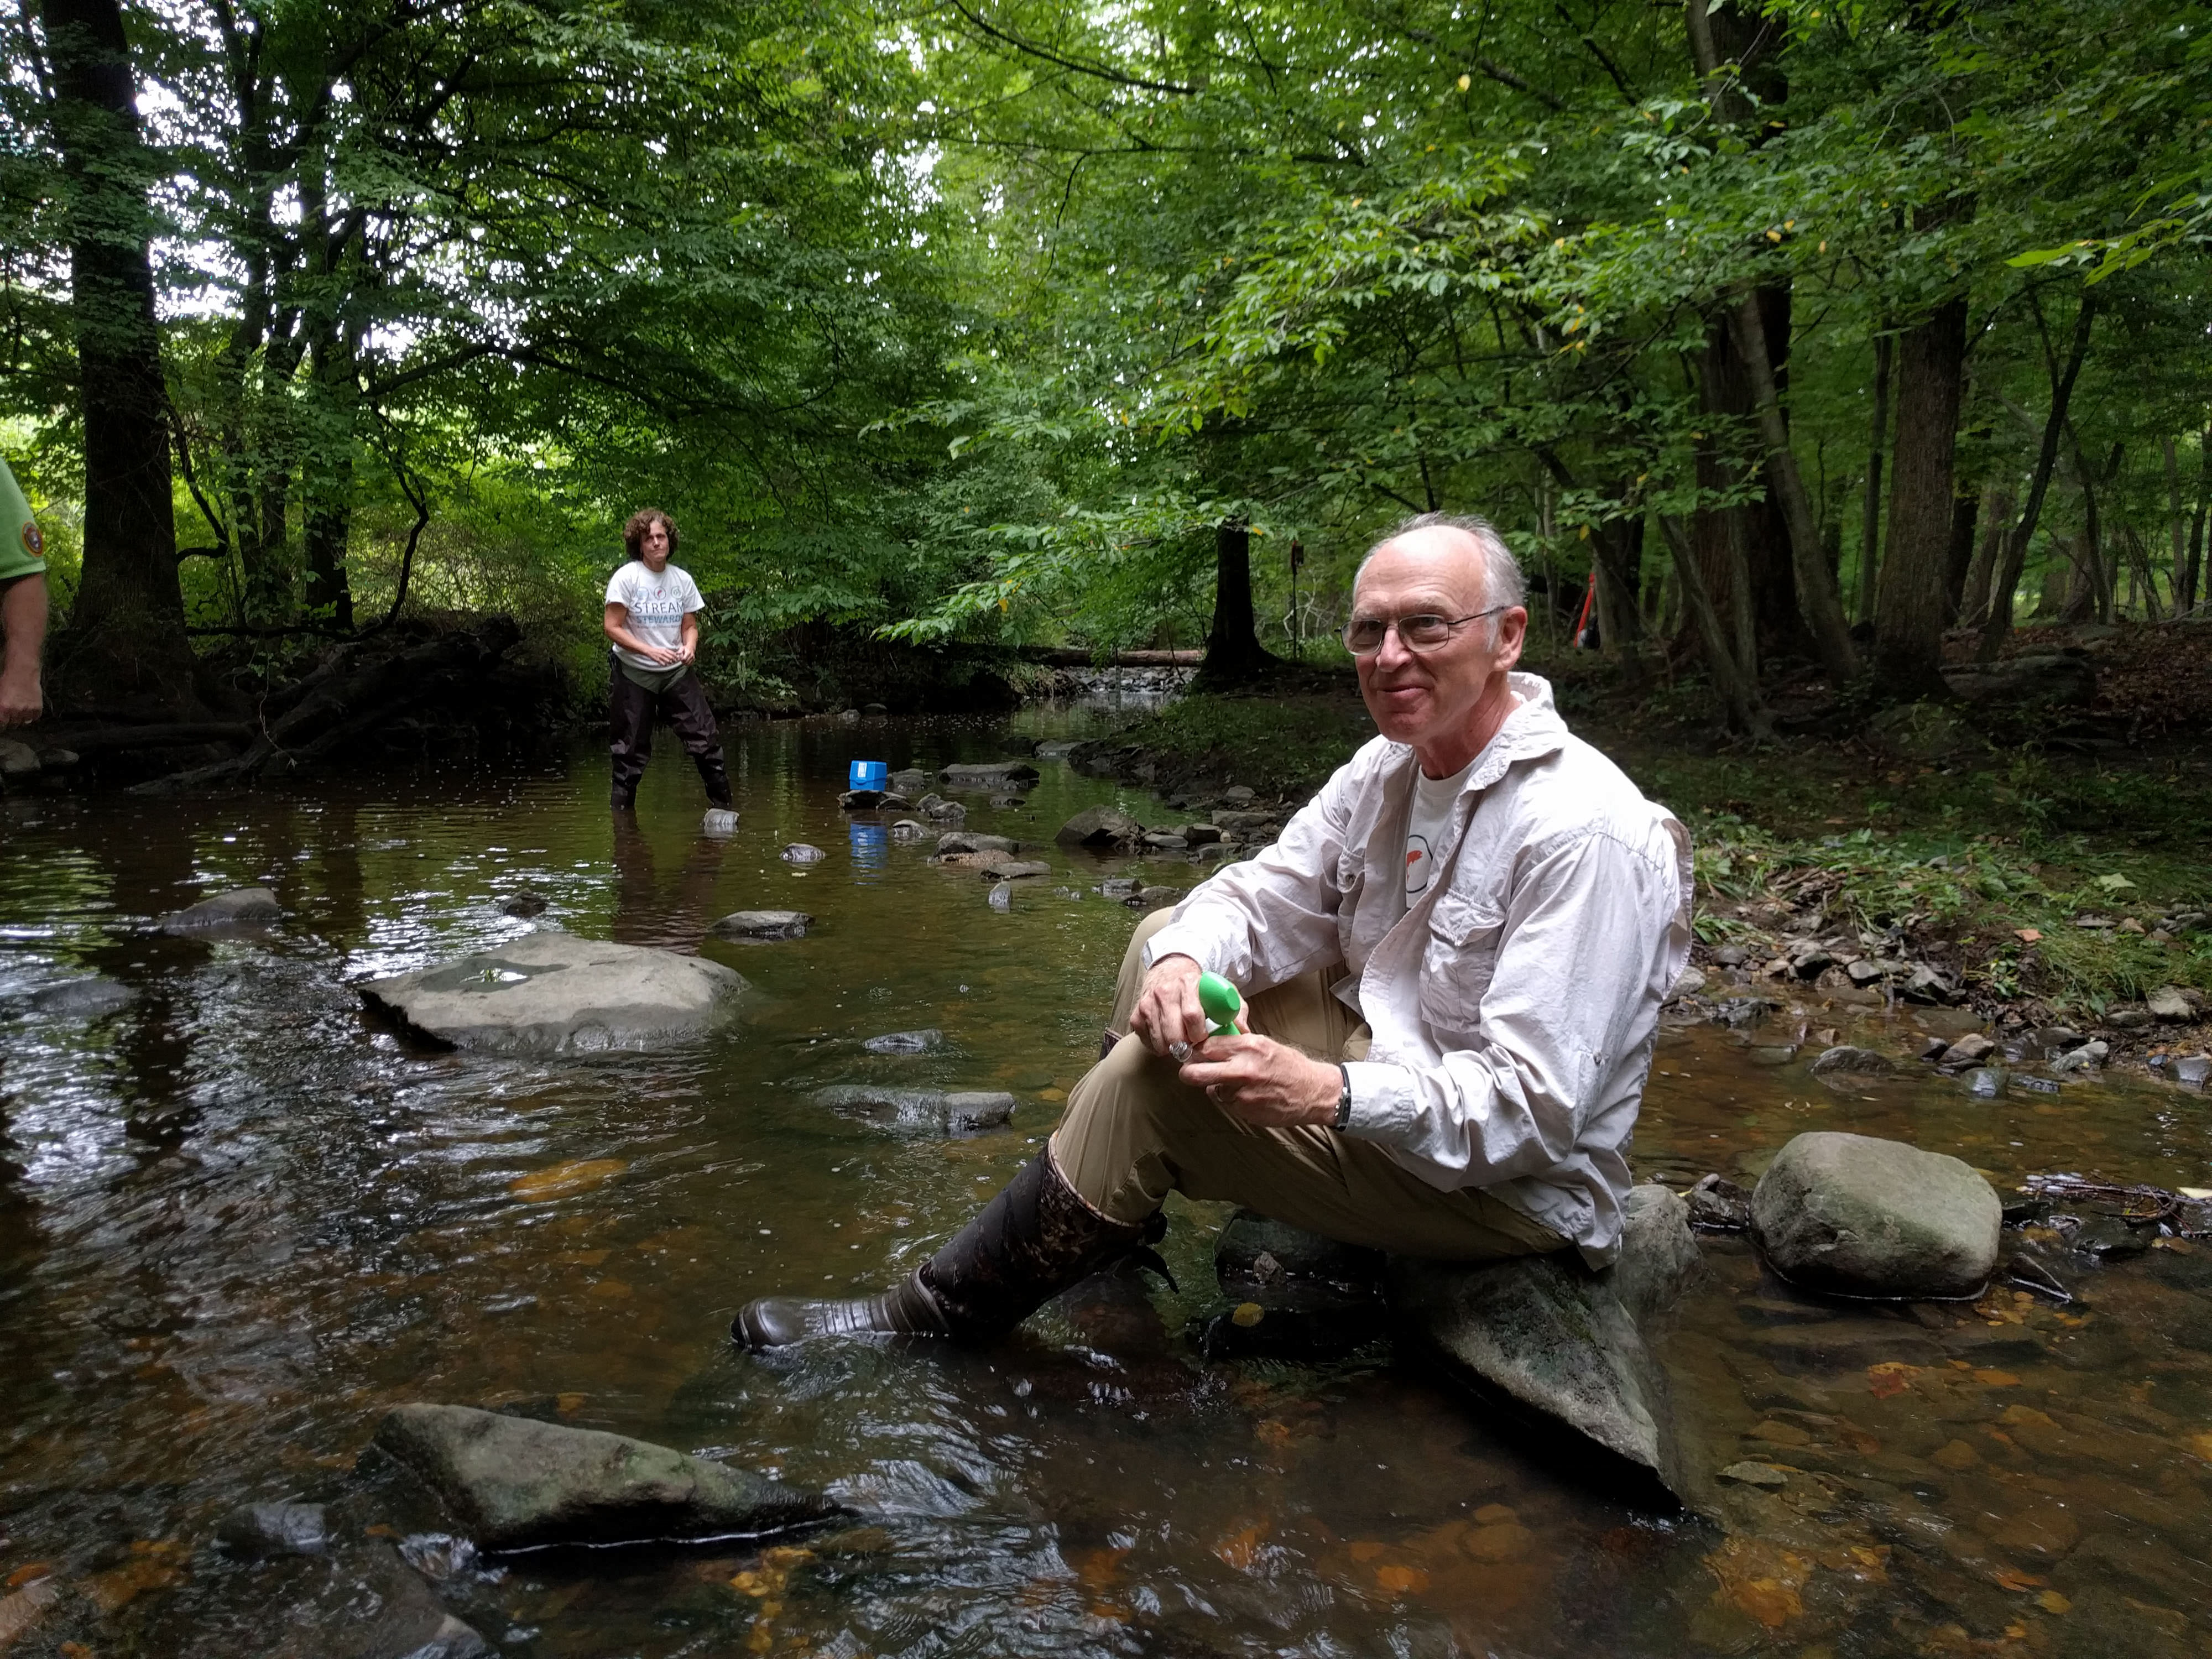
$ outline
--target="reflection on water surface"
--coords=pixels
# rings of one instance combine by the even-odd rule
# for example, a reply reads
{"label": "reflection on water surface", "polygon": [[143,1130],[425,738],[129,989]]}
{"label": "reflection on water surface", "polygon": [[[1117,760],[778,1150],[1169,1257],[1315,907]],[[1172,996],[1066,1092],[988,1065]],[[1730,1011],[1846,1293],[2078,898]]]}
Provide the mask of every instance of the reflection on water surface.
{"label": "reflection on water surface", "polygon": [[[448,1605],[514,1655],[1146,1653],[1191,1654],[2212,1653],[2206,1478],[2212,1454],[2212,1254],[2164,1248],[2100,1267],[2068,1258],[2079,1300],[2063,1309],[2002,1291],[1970,1308],[1816,1308],[1766,1279],[1741,1243],[1717,1238],[1669,1345],[1679,1413],[1712,1468],[1754,1458],[1784,1469],[1781,1491],[1731,1488],[1731,1528],[1638,1513],[1524,1456],[1518,1435],[1374,1352],[1328,1368],[1199,1361],[1181,1331],[1206,1296],[1214,1206],[1178,1206],[1167,1251],[1185,1292],[1096,1283],[986,1354],[839,1346],[763,1360],[731,1354],[723,1331],[737,1304],[767,1289],[873,1287],[934,1245],[1028,1155],[1086,1061],[1132,916],[1093,890],[1113,866],[1054,849],[1055,873],[993,912],[983,884],[836,811],[848,758],[930,764],[1000,754],[982,726],[897,722],[739,728],[730,744],[744,826],[727,843],[699,838],[696,787],[670,756],[649,776],[635,828],[611,823],[599,757],[542,773],[422,774],[220,800],[9,799],[0,873],[6,1158],[0,1194],[0,1579],[67,1587],[16,1652],[352,1652],[383,1557],[244,1565],[207,1548],[216,1518],[240,1500],[348,1494],[352,1460],[385,1408],[405,1399],[507,1403],[728,1456],[835,1492],[867,1523],[784,1549],[485,1563],[417,1537],[405,1549]],[[2166,1185],[2209,1183],[2203,1100],[2119,1085],[1978,1103],[1932,1079],[1832,1093],[1794,1066],[1758,1066],[1742,1036],[1703,1026],[1668,1039],[1637,1148],[1641,1170],[1751,1176],[1790,1133],[1814,1126],[1905,1136],[1976,1163],[2008,1190],[2028,1170],[2075,1167]],[[428,1053],[365,1022],[350,982],[463,954],[528,929],[502,907],[533,895],[574,932],[713,954],[758,988],[738,1028],[666,1054],[541,1061]],[[899,1136],[810,1106],[813,1088],[848,1080],[1014,1091],[1012,1131],[957,1141]],[[143,926],[205,893],[265,880],[289,915],[266,933],[179,940]],[[1114,788],[1050,766],[1024,809],[971,805],[968,827],[1037,839]],[[738,908],[801,908],[818,919],[804,941],[699,943],[709,921]],[[921,1055],[867,1054],[865,1037],[933,1026],[947,1041]],[[775,858],[792,840],[830,852],[809,869]]]}

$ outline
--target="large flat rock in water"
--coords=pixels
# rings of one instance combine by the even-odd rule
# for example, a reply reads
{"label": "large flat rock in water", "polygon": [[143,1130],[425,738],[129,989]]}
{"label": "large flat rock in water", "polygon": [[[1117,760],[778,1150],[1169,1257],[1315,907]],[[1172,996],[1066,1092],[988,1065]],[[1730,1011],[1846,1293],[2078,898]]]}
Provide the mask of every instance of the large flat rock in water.
{"label": "large flat rock in water", "polygon": [[501,1550],[556,1545],[756,1537],[813,1525],[846,1512],[820,1495],[782,1485],[757,1474],[625,1437],[452,1405],[398,1406],[380,1425],[374,1443],[429,1486],[480,1549]]}
{"label": "large flat rock in water", "polygon": [[1573,1249],[1476,1265],[1393,1259],[1390,1269],[1390,1297],[1394,1316],[1456,1380],[1565,1431],[1571,1445],[1591,1446],[1659,1481],[1681,1500],[1698,1507],[1704,1481],[1675,1443],[1664,1376],[1644,1334],[1672,1304],[1698,1264],[1698,1249],[1682,1200],[1649,1183],[1631,1190],[1620,1259],[1613,1267],[1593,1273]]}
{"label": "large flat rock in water", "polygon": [[726,965],[664,951],[583,939],[560,931],[536,933],[452,963],[368,982],[359,988],[365,1001],[434,1040],[463,1048],[495,1052],[556,1054],[647,1048],[701,1035],[732,1014],[747,981]]}
{"label": "large flat rock in water", "polygon": [[1784,1146],[1756,1185],[1750,1205],[1753,1231],[1770,1265],[1784,1279],[1806,1288],[1858,1297],[1954,1298],[1977,1295],[1997,1262],[2002,1204],[1986,1180],[1958,1158],[1884,1139],[1832,1131],[1799,1134]]}

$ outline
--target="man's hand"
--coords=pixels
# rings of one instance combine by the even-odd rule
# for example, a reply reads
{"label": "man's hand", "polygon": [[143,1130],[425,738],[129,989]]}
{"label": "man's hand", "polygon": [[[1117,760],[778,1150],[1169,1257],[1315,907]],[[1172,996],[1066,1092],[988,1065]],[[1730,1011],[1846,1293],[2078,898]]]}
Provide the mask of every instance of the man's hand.
{"label": "man's hand", "polygon": [[1130,1029],[1153,1054],[1166,1056],[1176,1043],[1194,1046],[1205,1039],[1211,1028],[1197,997],[1197,983],[1202,971],[1200,963],[1187,955],[1162,956],[1148,971],[1130,1020]]}
{"label": "man's hand", "polygon": [[1295,1049],[1267,1036],[1242,1034],[1234,1036],[1210,1037],[1196,1048],[1179,1074],[1185,1083],[1200,1089],[1232,1116],[1257,1127],[1272,1127],[1334,1121],[1340,1094],[1342,1077],[1338,1066],[1315,1060]]}

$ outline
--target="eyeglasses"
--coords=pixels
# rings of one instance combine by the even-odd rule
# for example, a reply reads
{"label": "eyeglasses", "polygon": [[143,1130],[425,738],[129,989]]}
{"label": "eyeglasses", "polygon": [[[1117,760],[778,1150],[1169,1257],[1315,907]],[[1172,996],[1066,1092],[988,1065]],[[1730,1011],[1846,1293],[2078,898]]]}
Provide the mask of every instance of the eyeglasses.
{"label": "eyeglasses", "polygon": [[1342,637],[1346,649],[1354,656],[1367,656],[1380,651],[1388,633],[1395,627],[1402,645],[1409,651],[1419,652],[1437,649],[1449,642],[1462,626],[1510,608],[1501,605],[1458,618],[1449,618],[1436,613],[1419,613],[1393,619],[1357,616],[1347,624]]}

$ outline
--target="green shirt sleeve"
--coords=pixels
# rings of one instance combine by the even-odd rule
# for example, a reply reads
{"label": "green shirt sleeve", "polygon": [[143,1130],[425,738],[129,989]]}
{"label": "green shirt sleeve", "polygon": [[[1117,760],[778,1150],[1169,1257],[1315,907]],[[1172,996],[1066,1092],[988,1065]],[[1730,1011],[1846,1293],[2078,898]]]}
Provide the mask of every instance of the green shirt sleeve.
{"label": "green shirt sleeve", "polygon": [[0,459],[0,582],[46,572],[43,537],[24,495],[4,459]]}

